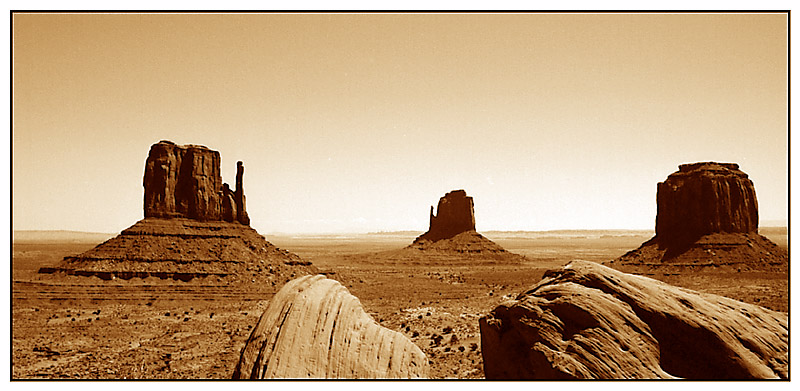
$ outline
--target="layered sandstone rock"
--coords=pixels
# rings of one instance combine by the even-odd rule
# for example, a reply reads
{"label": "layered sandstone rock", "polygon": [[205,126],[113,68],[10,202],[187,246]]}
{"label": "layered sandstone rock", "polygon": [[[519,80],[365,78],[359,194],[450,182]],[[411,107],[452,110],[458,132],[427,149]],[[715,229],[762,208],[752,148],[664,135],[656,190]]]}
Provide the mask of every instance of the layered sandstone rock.
{"label": "layered sandstone rock", "polygon": [[622,271],[639,273],[666,272],[680,272],[687,269],[706,270],[721,267],[737,270],[782,271],[788,269],[788,253],[758,233],[758,206],[753,183],[744,172],[740,171],[737,164],[725,163],[703,162],[679,165],[679,171],[672,174],[657,187],[657,200],[656,235],[637,249],[629,252],[607,264]]}
{"label": "layered sandstone rock", "polygon": [[318,275],[301,277],[286,284],[272,299],[267,310],[263,313],[245,345],[233,376],[234,379],[313,378],[338,378],[361,379],[388,378],[425,378],[428,373],[428,360],[422,351],[407,338],[398,332],[380,326],[364,311],[359,300],[336,281]]}
{"label": "layered sandstone rock", "polygon": [[57,267],[39,270],[45,273],[64,273],[69,275],[94,276],[105,280],[155,277],[159,278],[188,281],[196,278],[217,277],[229,282],[245,282],[260,281],[273,285],[285,283],[286,279],[305,274],[311,274],[317,271],[310,263],[285,250],[278,249],[252,228],[236,223],[211,221],[205,222],[182,218],[166,219],[147,218],[140,221],[119,234],[94,248],[78,255],[66,257]]}
{"label": "layered sandstone rock", "polygon": [[296,255],[277,248],[248,226],[250,221],[246,211],[243,183],[244,166],[239,161],[237,165],[236,190],[231,191],[228,185],[223,183],[220,176],[220,156],[218,152],[196,145],[179,146],[169,141],[162,141],[152,146],[145,164],[144,179],[144,208],[145,218],[122,232],[117,236],[84,253],[64,258],[58,266],[39,269],[41,273],[57,273],[82,276],[94,276],[105,280],[153,277],[189,281],[198,278],[213,277],[227,284],[242,283],[251,286],[277,288],[291,278],[317,272],[316,268]]}
{"label": "layered sandstone rock", "polygon": [[[222,182],[220,174],[220,153],[196,144],[180,146],[168,141],[160,141],[151,147],[146,163],[143,182],[144,190],[144,217],[173,218],[183,217],[203,221],[235,221],[249,226],[249,220],[245,208],[243,186],[243,162],[237,162],[236,190],[232,192]],[[230,220],[225,216],[234,216]],[[230,203],[229,197],[234,201]]]}
{"label": "layered sandstone rock", "polygon": [[749,233],[715,233],[702,236],[695,241],[686,245],[669,247],[664,245],[655,237],[642,244],[639,248],[630,251],[616,259],[602,263],[621,271],[649,275],[661,275],[681,273],[689,271],[697,272],[714,271],[738,271],[742,272],[753,271],[784,273],[788,271],[788,251],[756,232]]}
{"label": "layered sandstone rock", "polygon": [[788,378],[788,315],[719,296],[678,288],[649,278],[625,274],[592,262],[575,261],[558,270],[548,271],[540,282],[513,300],[502,304],[480,320],[481,343],[486,379],[635,379],[639,378],[748,379]]}
{"label": "layered sandstone rock", "polygon": [[445,255],[475,256],[501,259],[511,254],[499,245],[473,230],[459,233],[449,238],[432,241],[417,238],[406,250],[432,256],[436,254]]}

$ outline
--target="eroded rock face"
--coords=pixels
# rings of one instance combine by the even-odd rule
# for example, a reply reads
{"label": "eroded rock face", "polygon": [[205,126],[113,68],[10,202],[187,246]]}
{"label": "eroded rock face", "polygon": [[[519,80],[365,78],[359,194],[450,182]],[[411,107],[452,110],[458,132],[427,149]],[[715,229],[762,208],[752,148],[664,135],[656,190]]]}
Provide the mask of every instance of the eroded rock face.
{"label": "eroded rock face", "polygon": [[[240,161],[237,165],[237,189],[231,194],[236,208],[228,207],[228,194],[224,192],[220,171],[220,154],[204,146],[194,145],[179,146],[169,141],[160,141],[151,147],[146,163],[143,182],[144,190],[144,217],[171,218],[187,218],[202,221],[236,221],[249,226],[249,220],[245,208],[242,183],[243,167]],[[233,220],[226,219],[233,213]]]}
{"label": "eroded rock face", "polygon": [[435,241],[452,237],[460,233],[475,230],[474,206],[472,197],[467,197],[465,190],[455,190],[448,193],[438,201],[437,212],[436,216],[431,206],[429,230],[419,238],[432,241]]}
{"label": "eroded rock face", "polygon": [[479,321],[486,379],[623,379],[638,378],[747,379],[788,378],[788,315],[719,296],[678,288],[649,278],[625,274],[592,262],[574,261],[561,269],[548,271],[540,282],[514,300],[502,304]]}
{"label": "eroded rock face", "polygon": [[657,200],[656,235],[639,247],[606,264],[625,272],[652,274],[656,271],[667,273],[717,269],[721,267],[734,271],[784,271],[788,269],[788,252],[758,233],[758,208],[753,182],[733,163],[702,162],[680,165],[678,170],[657,186]]}
{"label": "eroded rock face", "polygon": [[262,315],[242,351],[240,360],[233,375],[234,379],[311,378],[344,378],[357,379],[380,378],[425,378],[428,373],[428,360],[422,351],[407,338],[398,332],[380,326],[363,309],[359,300],[336,281],[317,275],[303,277],[290,281],[273,297],[268,308]]}
{"label": "eroded rock face", "polygon": [[758,228],[758,208],[754,186],[748,175],[738,169],[738,165],[734,163],[701,162],[697,163],[679,165],[679,171],[672,174],[663,182],[657,185],[657,213],[655,231],[659,241],[666,245],[689,243],[707,234],[722,232],[729,233],[743,233],[756,232]]}
{"label": "eroded rock face", "polygon": [[168,141],[162,141],[151,146],[144,173],[144,219],[124,230],[118,235],[81,254],[66,257],[55,267],[40,268],[40,273],[99,277],[104,280],[142,278],[152,277],[185,281],[205,281],[263,291],[276,291],[282,284],[299,275],[314,274],[318,271],[311,263],[288,251],[279,249],[250,227],[246,210],[243,183],[244,168],[241,161],[237,163],[236,191],[220,180],[220,154],[203,146],[192,145],[180,146]]}

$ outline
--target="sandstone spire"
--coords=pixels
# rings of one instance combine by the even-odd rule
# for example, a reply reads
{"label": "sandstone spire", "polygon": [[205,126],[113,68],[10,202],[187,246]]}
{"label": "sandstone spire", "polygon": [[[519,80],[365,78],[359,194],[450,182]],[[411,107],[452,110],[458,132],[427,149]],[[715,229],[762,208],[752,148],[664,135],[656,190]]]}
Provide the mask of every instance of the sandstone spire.
{"label": "sandstone spire", "polygon": [[242,224],[249,225],[250,221],[246,211],[245,199],[243,185],[243,181],[244,167],[242,161],[237,161],[236,189],[234,193],[234,197],[236,209],[236,220]]}
{"label": "sandstone spire", "polygon": [[387,252],[387,257],[401,262],[408,261],[416,262],[422,259],[426,262],[453,263],[464,262],[472,264],[476,262],[519,262],[525,259],[522,256],[508,252],[497,244],[476,232],[473,201],[464,190],[454,190],[440,198],[435,215],[433,206],[429,214],[430,221],[429,230],[416,238],[412,244],[401,250],[394,252]]}

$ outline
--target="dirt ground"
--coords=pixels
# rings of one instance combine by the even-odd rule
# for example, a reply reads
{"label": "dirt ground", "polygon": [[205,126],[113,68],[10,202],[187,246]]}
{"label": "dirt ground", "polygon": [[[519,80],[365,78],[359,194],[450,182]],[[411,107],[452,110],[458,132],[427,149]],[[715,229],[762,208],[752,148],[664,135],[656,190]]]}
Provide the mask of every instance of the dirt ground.
{"label": "dirt ground", "polygon": [[[57,277],[36,274],[39,267],[56,265],[62,257],[90,249],[97,243],[31,242],[12,244],[12,379],[229,379],[246,340],[272,295],[223,285],[216,281],[194,281],[187,283],[158,280],[103,281],[94,277]],[[575,258],[598,262],[619,256],[650,238],[644,235],[559,235],[525,238],[508,235],[487,236],[508,250],[525,256],[530,260],[520,265],[410,265],[386,263],[369,253],[398,249],[412,242],[414,235],[319,236],[315,237],[267,236],[270,243],[292,251],[343,283],[363,304],[366,310],[382,325],[405,334],[425,352],[430,361],[432,378],[483,378],[478,318],[539,280],[544,271],[562,266]],[[773,273],[699,273],[679,276],[655,276],[671,284],[722,295],[788,313],[788,275]],[[779,245],[786,246],[785,238],[776,238]]]}

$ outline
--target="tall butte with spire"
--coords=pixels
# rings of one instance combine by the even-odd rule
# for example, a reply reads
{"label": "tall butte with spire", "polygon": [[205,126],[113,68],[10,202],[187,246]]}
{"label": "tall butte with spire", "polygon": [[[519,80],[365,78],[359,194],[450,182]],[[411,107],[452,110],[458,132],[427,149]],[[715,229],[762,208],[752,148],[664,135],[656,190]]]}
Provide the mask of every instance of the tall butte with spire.
{"label": "tall butte with spire", "polygon": [[635,249],[608,264],[623,271],[639,273],[657,270],[663,272],[673,269],[679,271],[689,268],[693,270],[710,270],[722,267],[738,270],[785,271],[788,267],[788,252],[758,233],[758,205],[754,186],[748,175],[740,170],[737,163],[700,162],[680,165],[679,170],[657,185],[657,212],[654,237]]}
{"label": "tall butte with spire", "polygon": [[316,269],[310,263],[287,251],[278,249],[249,226],[250,221],[246,208],[243,184],[244,166],[241,161],[237,163],[236,188],[232,191],[227,183],[223,183],[220,174],[220,153],[200,145],[178,145],[169,141],[161,141],[151,146],[145,165],[143,182],[144,192],[144,218],[111,239],[82,254],[66,257],[57,267],[40,269],[40,273],[59,273],[82,276],[94,276],[104,279],[122,279],[154,277],[187,281],[197,278],[216,277],[228,282],[259,283],[260,286],[275,287],[296,276],[315,273]]}
{"label": "tall butte with spire", "polygon": [[232,192],[227,183],[223,183],[220,174],[220,154],[204,146],[194,145],[179,146],[169,141],[161,141],[151,147],[146,163],[143,182],[144,190],[144,218],[186,218],[201,221],[218,221],[237,222],[244,225],[249,225],[250,221],[246,211],[243,183],[244,166],[241,161],[237,162],[236,189]]}

